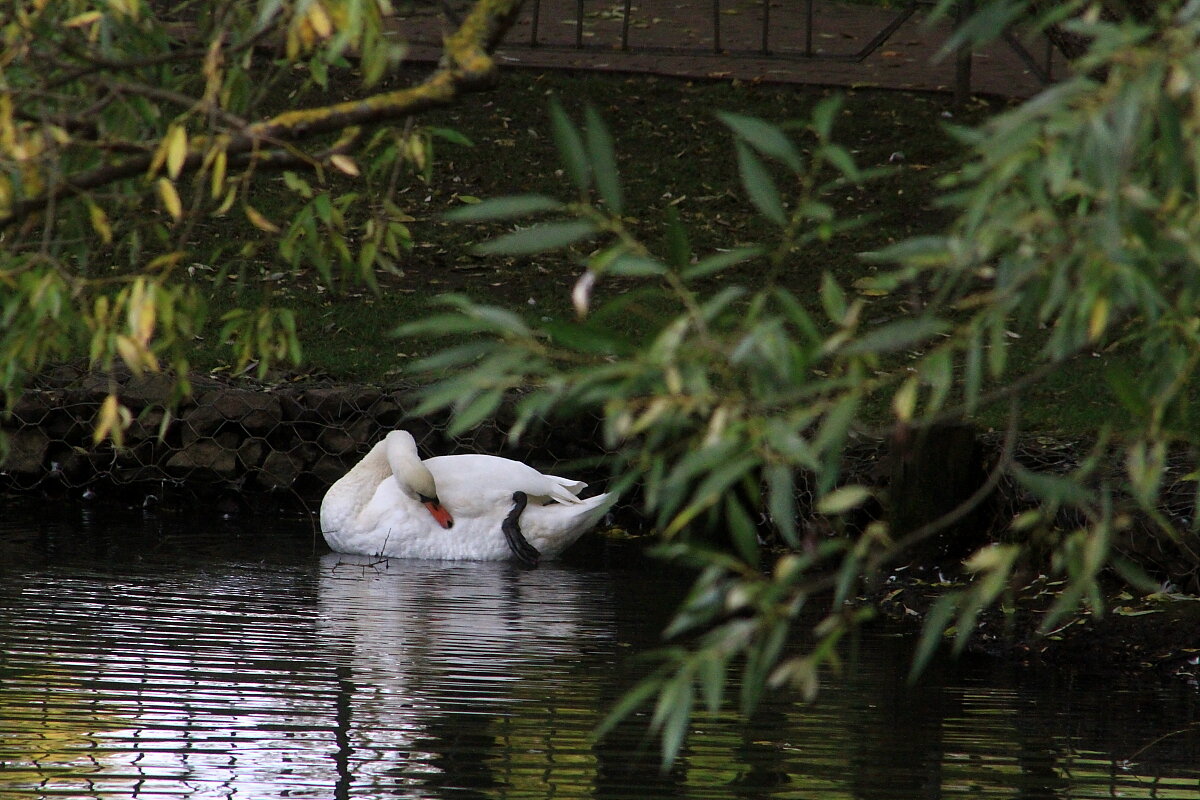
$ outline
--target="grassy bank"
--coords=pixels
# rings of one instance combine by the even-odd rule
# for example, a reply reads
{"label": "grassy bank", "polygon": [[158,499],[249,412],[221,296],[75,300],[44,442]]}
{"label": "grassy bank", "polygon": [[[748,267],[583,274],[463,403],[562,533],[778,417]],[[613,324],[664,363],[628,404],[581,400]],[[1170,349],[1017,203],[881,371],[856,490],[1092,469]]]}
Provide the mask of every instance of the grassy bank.
{"label": "grassy bank", "polygon": [[[459,131],[474,143],[470,147],[438,141],[432,180],[402,180],[395,200],[410,218],[413,246],[395,274],[379,271],[379,293],[351,284],[329,285],[310,270],[296,272],[259,254],[212,283],[214,313],[237,303],[286,303],[297,309],[307,371],[342,381],[389,382],[402,376],[407,363],[431,346],[425,342],[398,341],[387,334],[397,325],[424,314],[438,294],[457,291],[542,318],[570,314],[570,290],[581,269],[578,253],[515,259],[472,255],[472,245],[501,229],[447,224],[441,214],[473,199],[528,192],[570,196],[550,134],[547,104],[555,96],[576,119],[588,103],[600,110],[615,136],[631,224],[651,243],[659,237],[668,207],[674,207],[689,230],[694,251],[702,254],[771,236],[741,192],[729,133],[712,112],[725,109],[781,122],[802,118],[834,89],[583,73],[553,73],[507,70],[499,89],[418,121]],[[835,134],[862,167],[888,167],[888,175],[859,187],[848,188],[829,198],[841,218],[864,223],[794,255],[778,278],[802,295],[815,291],[823,271],[831,271],[845,287],[872,271],[857,255],[909,236],[938,231],[948,219],[934,204],[936,180],[957,168],[963,152],[946,131],[947,123],[975,125],[999,108],[981,101],[965,109],[952,109],[948,96],[891,91],[847,91]],[[1100,385],[1108,356],[1085,359],[1038,390],[1028,421],[1036,428],[1081,432],[1094,429],[1112,410]],[[210,334],[199,354],[199,367],[218,370],[229,363],[228,351]],[[875,318],[902,315],[919,297],[869,298]],[[211,235],[231,238],[261,235],[234,219],[214,224]],[[277,220],[289,217],[288,194],[280,189],[274,207],[267,198],[261,207]],[[753,284],[759,276],[745,270],[722,278]],[[600,293],[627,289],[618,282],[602,284]]]}

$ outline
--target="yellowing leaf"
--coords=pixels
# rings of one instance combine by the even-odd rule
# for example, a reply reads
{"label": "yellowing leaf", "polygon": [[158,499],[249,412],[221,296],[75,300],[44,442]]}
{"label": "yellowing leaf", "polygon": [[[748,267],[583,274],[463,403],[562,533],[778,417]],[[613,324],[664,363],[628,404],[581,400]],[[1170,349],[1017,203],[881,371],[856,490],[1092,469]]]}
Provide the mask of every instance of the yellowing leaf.
{"label": "yellowing leaf", "polygon": [[867,500],[871,494],[870,490],[860,485],[846,485],[830,492],[818,502],[817,509],[821,514],[830,515],[835,515],[843,513],[857,507]]}
{"label": "yellowing leaf", "polygon": [[107,0],[107,6],[118,15],[128,17],[134,20],[139,19],[139,4],[138,0]]}
{"label": "yellowing leaf", "polygon": [[238,193],[236,184],[230,186],[225,196],[217,209],[213,211],[213,216],[222,216],[227,213],[235,201]]}
{"label": "yellowing leaf", "polygon": [[132,416],[128,409],[121,404],[115,394],[109,394],[102,403],[96,418],[96,426],[93,432],[93,440],[96,445],[106,438],[111,437],[118,447],[122,444],[124,431],[132,421]]}
{"label": "yellowing leaf", "polygon": [[360,173],[359,168],[353,159],[343,154],[336,154],[330,157],[330,164],[345,174],[357,177]]}
{"label": "yellowing leaf", "polygon": [[98,233],[105,244],[111,243],[112,239],[112,231],[106,214],[101,207],[93,203],[89,203],[88,208],[90,220],[93,229]]}
{"label": "yellowing leaf", "polygon": [[137,279],[132,286],[128,303],[128,324],[131,338],[142,348],[148,345],[149,341],[153,334],[157,313],[157,308],[154,294],[145,280]]}
{"label": "yellowing leaf", "polygon": [[423,170],[428,162],[428,156],[426,144],[423,138],[418,135],[409,136],[403,145],[405,154],[418,170]]}
{"label": "yellowing leaf", "polygon": [[91,11],[76,15],[63,22],[63,26],[69,28],[76,28],[88,26],[96,22],[102,18],[103,14],[99,11]]}
{"label": "yellowing leaf", "polygon": [[160,177],[156,183],[157,192],[162,203],[165,209],[174,219],[179,220],[182,216],[182,206],[181,201],[173,183],[167,177]]}
{"label": "yellowing leaf", "polygon": [[268,233],[280,233],[280,228],[247,203],[243,207],[247,217],[254,226]]}
{"label": "yellowing leaf", "polygon": [[185,129],[180,125],[172,125],[169,129],[164,142],[167,154],[166,159],[168,174],[172,180],[177,179],[182,170],[187,154],[187,137]]}
{"label": "yellowing leaf", "polygon": [[211,177],[211,195],[213,199],[218,198],[223,190],[227,167],[227,152],[223,149],[219,149],[214,157],[213,161]]}
{"label": "yellowing leaf", "polygon": [[184,255],[183,251],[173,251],[154,257],[146,266],[146,272],[151,273],[161,270],[168,269],[177,265]]}
{"label": "yellowing leaf", "polygon": [[1092,307],[1089,319],[1088,336],[1090,340],[1094,341],[1103,333],[1107,325],[1109,315],[1110,305],[1108,299],[1103,297],[1098,299]]}
{"label": "yellowing leaf", "polygon": [[977,573],[1008,569],[1019,552],[1019,548],[1010,544],[997,544],[986,546],[981,548],[963,562],[965,569]]}
{"label": "yellowing leaf", "polygon": [[136,373],[140,373],[140,366],[141,360],[138,346],[133,340],[126,336],[122,335],[118,335],[115,340],[116,349],[124,362]]}
{"label": "yellowing leaf", "polygon": [[902,422],[909,422],[913,416],[917,399],[918,382],[915,376],[910,376],[902,385],[893,396],[892,407],[897,419]]}
{"label": "yellowing leaf", "polygon": [[46,126],[45,129],[59,146],[64,146],[69,145],[72,139],[68,131],[60,126],[51,124]]}
{"label": "yellowing leaf", "polygon": [[332,35],[333,31],[332,21],[328,15],[320,2],[315,2],[310,5],[306,18],[306,22],[311,26],[313,32],[321,39],[327,39]]}

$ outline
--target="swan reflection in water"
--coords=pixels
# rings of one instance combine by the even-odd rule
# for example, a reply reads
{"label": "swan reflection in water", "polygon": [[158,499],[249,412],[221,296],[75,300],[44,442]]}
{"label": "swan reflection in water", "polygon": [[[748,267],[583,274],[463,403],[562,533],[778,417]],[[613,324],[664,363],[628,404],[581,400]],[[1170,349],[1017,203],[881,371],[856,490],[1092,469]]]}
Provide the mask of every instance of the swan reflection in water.
{"label": "swan reflection in water", "polygon": [[[478,788],[495,784],[497,764],[488,764],[488,750],[503,761],[522,760],[520,771],[539,772],[566,758],[591,760],[588,736],[606,702],[597,696],[596,661],[617,663],[609,581],[556,564],[525,572],[503,562],[462,562],[386,559],[333,553],[322,558],[318,600],[318,634],[335,659],[339,688],[336,759],[346,781],[424,783],[445,772]],[[546,726],[547,717],[562,720],[553,730]],[[515,740],[528,737],[527,746],[513,747]]]}

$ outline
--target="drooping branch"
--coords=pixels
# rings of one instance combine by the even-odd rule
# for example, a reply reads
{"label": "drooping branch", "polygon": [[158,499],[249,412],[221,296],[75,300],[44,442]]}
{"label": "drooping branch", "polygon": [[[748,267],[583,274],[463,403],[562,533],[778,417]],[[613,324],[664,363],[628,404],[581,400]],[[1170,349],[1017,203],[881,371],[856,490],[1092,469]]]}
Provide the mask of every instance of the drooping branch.
{"label": "drooping branch", "polygon": [[[519,13],[523,0],[478,0],[457,29],[446,37],[442,58],[437,69],[422,82],[410,87],[332,105],[288,111],[266,120],[246,125],[225,140],[223,148],[230,159],[263,152],[283,142],[293,142],[357,126],[372,126],[449,105],[463,95],[491,88],[497,80],[497,70],[492,53]],[[0,229],[8,228],[53,205],[58,199],[146,174],[154,162],[154,153],[149,152],[64,177],[37,195],[14,203],[0,219]],[[195,137],[183,161],[181,173],[193,172],[201,165],[213,144],[210,139]]]}

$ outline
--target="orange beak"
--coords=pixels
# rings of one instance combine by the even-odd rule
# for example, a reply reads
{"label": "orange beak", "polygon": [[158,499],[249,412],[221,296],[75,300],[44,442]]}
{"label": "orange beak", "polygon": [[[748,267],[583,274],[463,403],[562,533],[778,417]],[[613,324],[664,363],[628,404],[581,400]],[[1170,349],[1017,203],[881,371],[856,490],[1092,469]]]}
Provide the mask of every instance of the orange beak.
{"label": "orange beak", "polygon": [[435,500],[429,500],[424,502],[425,507],[442,528],[449,529],[453,526],[453,519],[450,513],[440,503]]}

